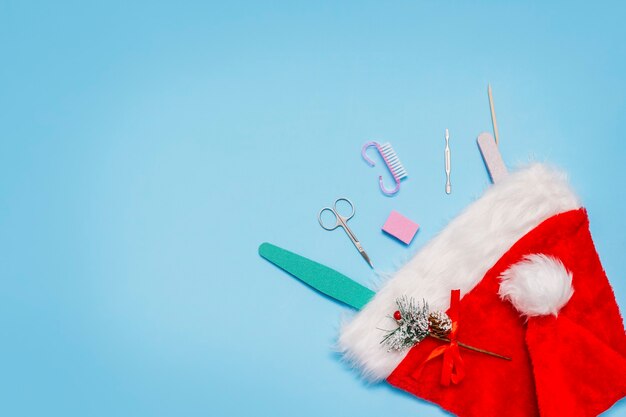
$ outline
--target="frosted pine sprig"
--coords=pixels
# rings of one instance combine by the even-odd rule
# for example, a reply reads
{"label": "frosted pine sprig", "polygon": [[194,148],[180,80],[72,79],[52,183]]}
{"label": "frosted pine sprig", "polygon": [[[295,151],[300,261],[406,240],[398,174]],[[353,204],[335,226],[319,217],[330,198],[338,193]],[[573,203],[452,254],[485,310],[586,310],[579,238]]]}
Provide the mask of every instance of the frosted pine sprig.
{"label": "frosted pine sprig", "polygon": [[414,299],[404,296],[397,299],[396,302],[398,309],[394,314],[394,318],[398,324],[397,328],[388,332],[383,338],[381,343],[388,347],[389,351],[394,350],[401,351],[410,347],[420,342],[429,335],[429,309],[428,305],[423,299],[421,303],[415,303]]}

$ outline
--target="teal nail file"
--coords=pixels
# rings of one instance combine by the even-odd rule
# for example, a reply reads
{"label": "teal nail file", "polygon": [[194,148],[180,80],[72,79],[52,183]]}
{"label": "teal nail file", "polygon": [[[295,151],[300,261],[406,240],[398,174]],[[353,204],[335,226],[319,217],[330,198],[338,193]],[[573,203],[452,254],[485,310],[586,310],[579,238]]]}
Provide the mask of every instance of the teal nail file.
{"label": "teal nail file", "polygon": [[267,260],[300,280],[318,291],[324,294],[359,310],[369,302],[375,294],[375,292],[340,273],[326,266],[276,246],[269,243],[262,243],[259,247],[259,254]]}

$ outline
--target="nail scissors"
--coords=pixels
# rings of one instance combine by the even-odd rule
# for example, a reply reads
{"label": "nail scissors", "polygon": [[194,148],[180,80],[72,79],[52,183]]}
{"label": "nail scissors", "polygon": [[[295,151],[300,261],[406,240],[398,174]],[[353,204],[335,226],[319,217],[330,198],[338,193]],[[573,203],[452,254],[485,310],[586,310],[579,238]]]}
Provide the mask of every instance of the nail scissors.
{"label": "nail scissors", "polygon": [[[347,223],[355,214],[355,208],[351,201],[346,198],[338,198],[334,203],[332,208],[330,207],[325,207],[321,209],[318,215],[318,220],[322,228],[329,231],[335,230],[339,227],[343,228],[350,239],[361,255],[370,266],[372,268],[374,268],[372,263],[369,257],[354,234],[348,226]],[[338,204],[341,200],[345,202],[349,205],[351,213],[344,217],[339,211]],[[334,225],[330,226],[328,222],[325,223],[322,219],[322,215],[325,211],[329,211],[335,219]]]}

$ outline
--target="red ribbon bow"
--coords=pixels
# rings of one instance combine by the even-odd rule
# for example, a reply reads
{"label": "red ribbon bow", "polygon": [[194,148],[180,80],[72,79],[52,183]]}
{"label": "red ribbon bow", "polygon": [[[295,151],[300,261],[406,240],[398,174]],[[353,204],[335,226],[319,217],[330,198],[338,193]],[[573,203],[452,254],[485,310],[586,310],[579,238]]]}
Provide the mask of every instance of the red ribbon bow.
{"label": "red ribbon bow", "polygon": [[419,367],[413,372],[412,377],[417,379],[427,362],[439,356],[443,355],[443,363],[440,382],[443,386],[449,386],[451,381],[455,385],[461,382],[465,376],[464,363],[460,355],[459,346],[457,340],[458,323],[460,296],[460,290],[452,290],[450,308],[448,311],[448,315],[452,321],[452,327],[448,336],[451,343],[440,346],[434,349]]}

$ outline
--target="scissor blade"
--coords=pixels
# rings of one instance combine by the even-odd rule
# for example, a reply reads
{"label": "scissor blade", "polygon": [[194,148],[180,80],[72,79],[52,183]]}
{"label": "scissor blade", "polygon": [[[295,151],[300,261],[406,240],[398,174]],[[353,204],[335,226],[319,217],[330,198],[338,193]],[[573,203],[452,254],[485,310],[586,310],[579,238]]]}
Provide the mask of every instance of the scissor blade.
{"label": "scissor blade", "polygon": [[359,251],[361,255],[369,265],[373,270],[374,268],[373,264],[372,262],[367,254],[364,250],[361,250]]}
{"label": "scissor blade", "polygon": [[354,239],[352,239],[354,245],[357,249],[361,255],[370,266],[373,270],[374,268],[373,264],[372,262],[367,254],[358,240]]}

